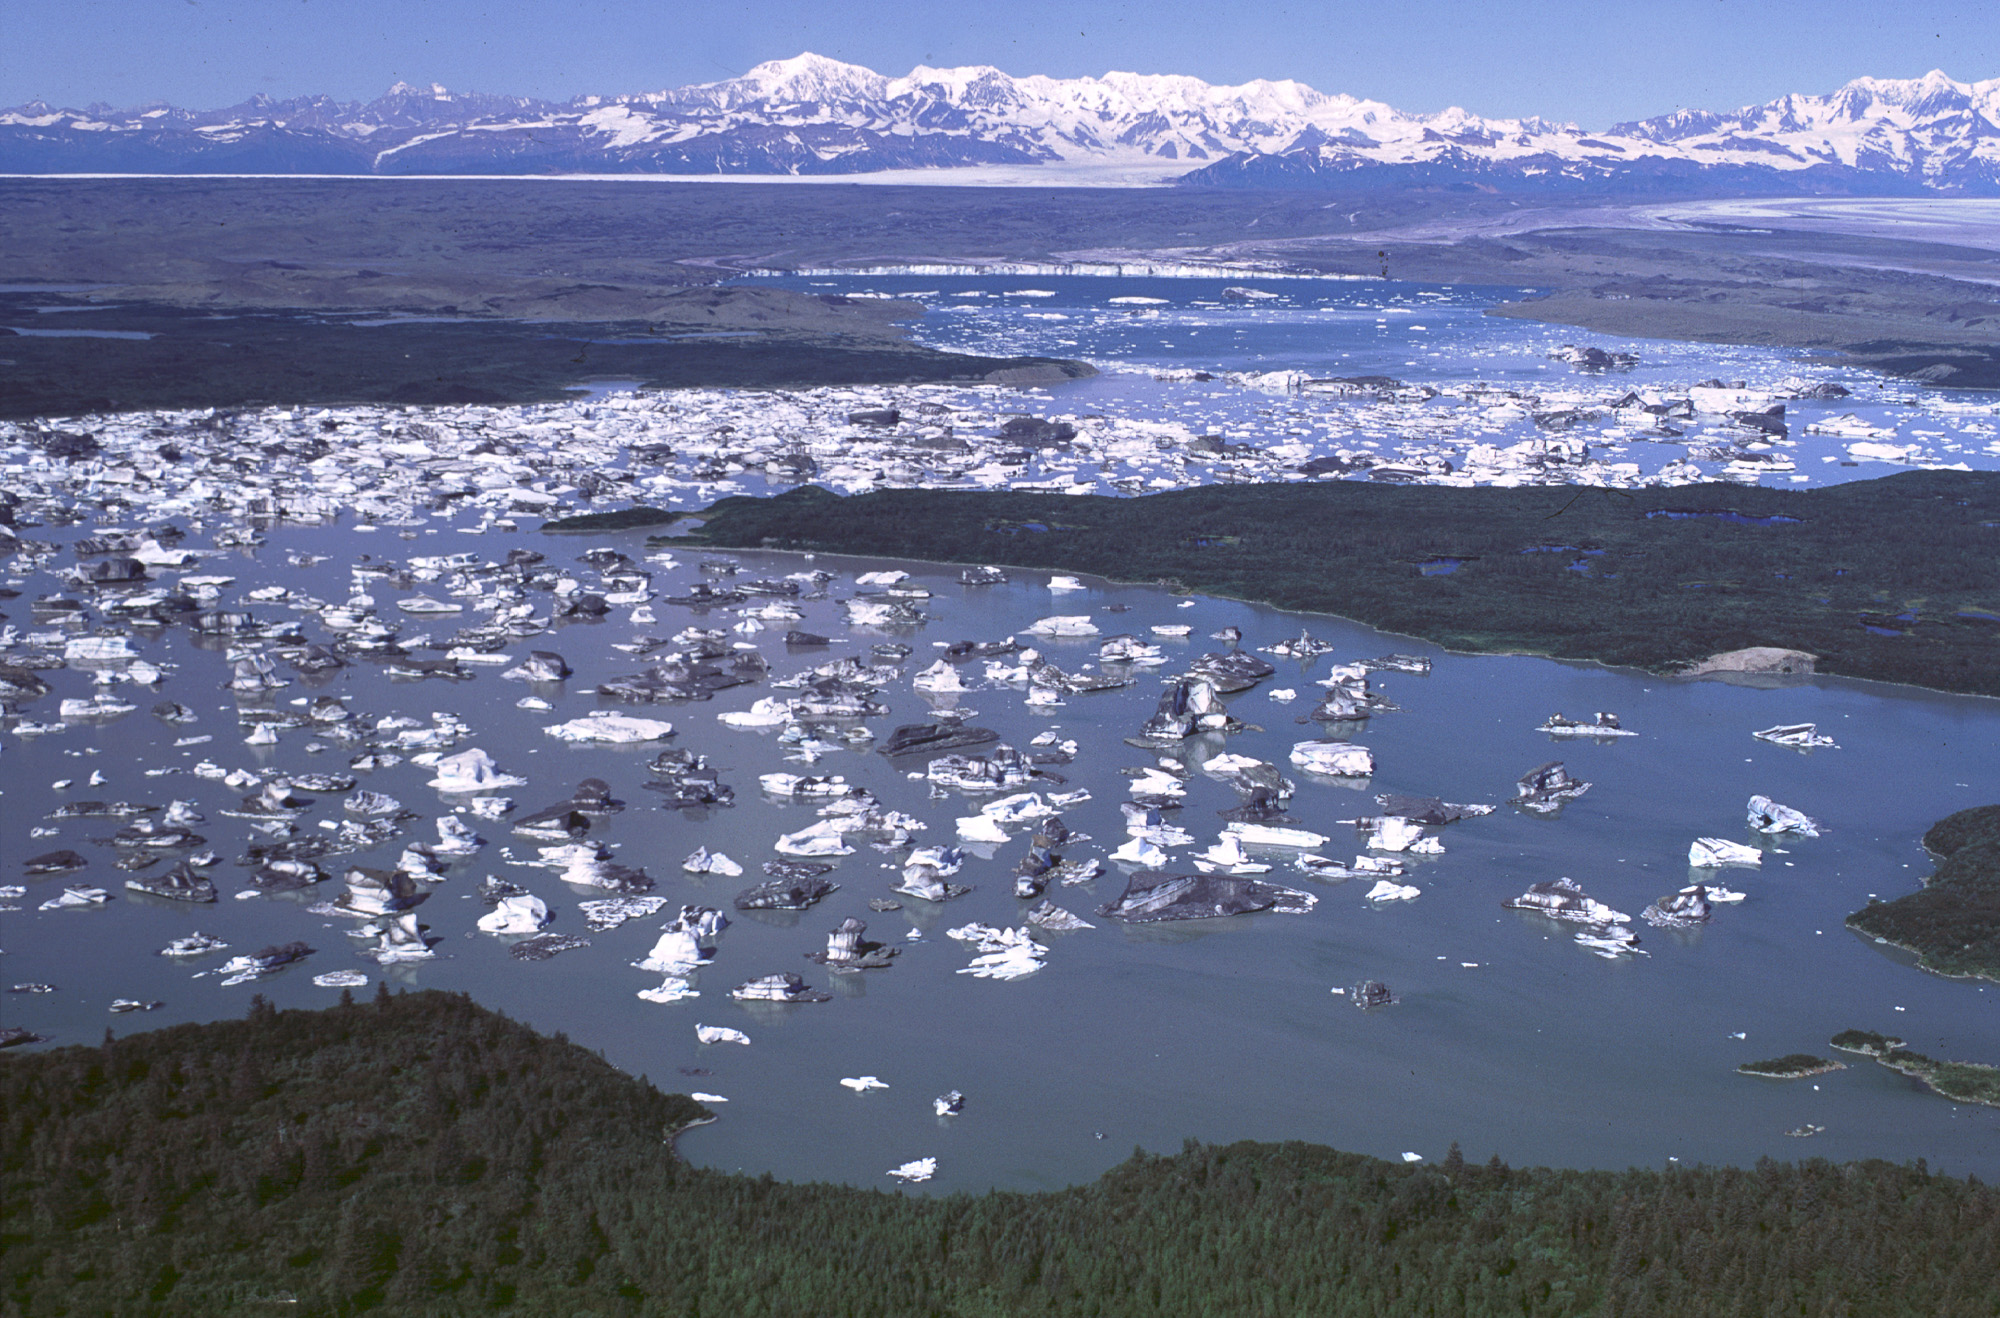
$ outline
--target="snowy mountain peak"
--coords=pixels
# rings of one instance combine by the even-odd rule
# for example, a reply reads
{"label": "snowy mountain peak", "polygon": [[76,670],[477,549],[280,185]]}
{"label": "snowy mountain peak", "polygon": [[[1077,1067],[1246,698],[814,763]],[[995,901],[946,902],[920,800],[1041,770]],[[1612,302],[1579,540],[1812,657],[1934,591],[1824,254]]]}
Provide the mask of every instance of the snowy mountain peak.
{"label": "snowy mountain peak", "polygon": [[1537,117],[1486,119],[1460,106],[1422,114],[1285,79],[1216,86],[1186,75],[1109,71],[1098,77],[1015,76],[989,65],[913,69],[898,78],[810,52],[758,64],[740,77],[637,95],[582,95],[565,104],[399,83],[365,106],[311,96],[279,102],[261,96],[226,110],[58,110],[38,103],[0,112],[0,172],[594,173],[851,175],[886,170],[1043,166],[1065,178],[1263,187],[1421,185],[1769,190],[2000,192],[2000,80],[1960,83],[1939,69],[1914,79],[1858,78],[1825,95],[1794,94],[1732,111],[1683,110],[1594,132]]}
{"label": "snowy mountain peak", "polygon": [[744,77],[709,86],[731,89],[746,101],[759,101],[776,105],[828,104],[882,99],[886,92],[888,79],[872,70],[805,51],[789,59],[767,61],[754,66]]}

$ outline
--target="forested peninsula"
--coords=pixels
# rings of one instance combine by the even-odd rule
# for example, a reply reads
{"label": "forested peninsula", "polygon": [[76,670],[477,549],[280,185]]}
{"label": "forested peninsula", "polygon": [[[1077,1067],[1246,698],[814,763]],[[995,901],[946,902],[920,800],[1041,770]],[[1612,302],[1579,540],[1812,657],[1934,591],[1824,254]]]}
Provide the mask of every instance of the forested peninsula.
{"label": "forested peninsula", "polygon": [[1353,482],[1205,486],[1133,498],[1011,492],[892,490],[844,498],[810,485],[770,498],[724,498],[674,544],[806,550],[1084,572],[1345,617],[1463,651],[1541,654],[1670,672],[1716,653],[1766,645],[1817,655],[1819,672],[2000,696],[2000,473],[1921,471],[1821,488],[1785,490],[1723,484],[1641,489],[1390,486]]}
{"label": "forested peninsula", "polygon": [[1401,1165],[1306,1144],[1206,1146],[1132,1158],[1093,1183],[1051,1193],[931,1197],[713,1173],[679,1162],[671,1138],[705,1109],[452,994],[431,991],[280,1013],[258,998],[247,1017],[7,1058],[0,1065],[1,1305],[7,1315],[442,1314],[488,1311],[576,1315],[1409,1314],[1993,1314],[2000,1305],[2000,1194],[1976,1182],[1879,1162],[1605,1172],[1509,1168],[1497,1161]]}
{"label": "forested peninsula", "polygon": [[1917,953],[1921,968],[1952,977],[1983,978],[2000,982],[2000,804],[1959,811],[1934,825],[1924,836],[1923,847],[1940,862],[1920,890],[1892,900],[1875,901],[1847,918],[1849,928]]}

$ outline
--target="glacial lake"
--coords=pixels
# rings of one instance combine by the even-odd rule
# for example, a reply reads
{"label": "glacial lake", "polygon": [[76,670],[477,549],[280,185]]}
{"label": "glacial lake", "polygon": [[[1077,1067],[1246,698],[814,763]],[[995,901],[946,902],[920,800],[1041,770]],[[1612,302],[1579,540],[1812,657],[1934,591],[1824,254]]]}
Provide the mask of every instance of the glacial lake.
{"label": "glacial lake", "polygon": [[[956,568],[740,552],[746,578],[821,568],[837,576],[799,621],[745,634],[780,675],[899,639],[915,648],[870,725],[880,736],[952,700],[1019,748],[1046,730],[1080,743],[1057,770],[1092,797],[1062,814],[1090,839],[1065,850],[1100,857],[1124,840],[1125,771],[1156,759],[1123,741],[1153,712],[1160,675],[1221,644],[1214,630],[1241,627],[1245,650],[1299,634],[1335,646],[1227,699],[1250,729],[1171,751],[1198,764],[1224,751],[1276,762],[1298,786],[1290,811],[1344,859],[1360,849],[1346,820],[1377,812],[1372,793],[1433,795],[1499,807],[1437,831],[1446,851],[1411,861],[1412,901],[1371,904],[1366,882],[1321,883],[1289,869],[1280,852],[1270,878],[1319,897],[1303,913],[1132,927],[1096,916],[1124,873],[1047,895],[1097,927],[1050,936],[1043,968],[1004,983],[960,974],[973,953],[944,931],[975,921],[1017,927],[1030,903],[1011,895],[1029,829],[964,866],[973,893],[941,906],[903,897],[900,911],[866,907],[898,882],[896,860],[866,848],[835,862],[839,891],[805,914],[728,910],[782,835],[814,822],[813,806],[769,801],[756,776],[780,770],[839,774],[927,823],[919,844],[946,844],[982,797],[934,797],[868,747],[832,752],[810,769],[786,761],[774,732],[735,731],[717,722],[774,690],[744,685],[704,703],[631,709],[591,689],[648,665],[612,646],[738,618],[652,602],[658,621],[566,624],[509,651],[562,653],[575,674],[547,689],[547,713],[515,702],[531,692],[495,666],[464,682],[396,680],[363,663],[288,685],[265,703],[346,696],[358,714],[426,719],[448,710],[473,726],[456,748],[480,747],[531,785],[507,790],[522,814],[565,798],[587,776],[627,803],[600,833],[673,904],[590,945],[525,964],[509,957],[471,891],[496,874],[542,895],[557,914],[550,933],[586,933],[576,903],[603,895],[513,862],[538,845],[476,820],[488,846],[457,866],[417,911],[439,941],[435,960],[386,968],[360,958],[346,931],[358,922],[305,909],[336,894],[329,884],[303,894],[240,899],[245,822],[220,815],[244,794],[186,771],[342,772],[350,753],[287,730],[273,747],[246,745],[221,648],[166,629],[137,643],[169,675],[158,691],[118,687],[138,711],[39,737],[0,733],[7,883],[21,859],[72,846],[91,858],[70,880],[113,890],[93,909],[36,910],[65,880],[32,880],[0,918],[0,977],[57,991],[0,997],[7,1022],[76,1043],[119,1031],[241,1015],[254,992],[283,1007],[329,1004],[312,976],[351,968],[394,986],[459,990],[669,1088],[727,1097],[716,1122],[686,1133],[682,1153],[702,1166],[887,1187],[886,1169],[926,1155],[939,1158],[933,1190],[1034,1189],[1088,1181],[1136,1146],[1171,1151],[1183,1140],[1302,1139],[1392,1158],[1443,1155],[1601,1168],[1764,1158],[1926,1158],[1935,1170],[2000,1177],[2000,1110],[1956,1105],[1856,1058],[1846,1071],[1790,1082],[1749,1079],[1739,1062],[1809,1051],[1846,1027],[1892,1032],[1936,1057],[2000,1063],[1994,985],[1939,980],[1840,922],[1872,895],[1894,897],[1929,872],[1919,835],[1934,819],[2000,797],[2000,703],[1823,677],[1764,689],[1518,657],[1468,657],[1328,618],[1088,579],[1052,593],[1047,573],[963,587]],[[1090,614],[1105,635],[1185,623],[1188,641],[1162,640],[1171,663],[1054,708],[1030,708],[1019,686],[927,697],[909,679],[934,660],[936,645],[999,638],[1049,615]],[[1824,822],[1823,834],[1714,877],[1748,896],[1686,932],[1636,926],[1645,956],[1602,959],[1572,941],[1574,927],[1500,907],[1533,883],[1565,876],[1631,916],[1695,879],[1687,846],[1700,834],[1746,841],[1745,799],[1764,793]],[[273,528],[265,545],[206,559],[195,571],[236,577],[226,598],[268,585],[344,599],[361,553],[386,558],[469,551],[496,561],[516,545],[558,564],[601,544],[643,557],[643,535]],[[167,902],[124,890],[104,838],[119,822],[47,819],[63,800],[193,801],[220,861],[213,907]],[[1287,763],[1328,666],[1393,652],[1430,656],[1428,676],[1379,673],[1374,684],[1403,707],[1346,730],[1376,753],[1366,785],[1317,780]],[[664,812],[642,784],[659,747],[571,746],[542,729],[603,706],[669,720],[737,792],[732,809]],[[661,1006],[635,994],[660,980],[633,967],[681,902],[724,907],[731,919],[696,998]],[[930,593],[927,622],[893,630],[847,626],[838,607],[860,572],[899,566]],[[870,937],[904,947],[891,969],[833,975],[803,959],[844,916],[866,919]],[[1524,771],[1551,759],[1594,785],[1554,819],[1504,805]],[[359,776],[426,817],[405,825],[405,841],[430,841],[446,804],[408,762]],[[256,983],[225,987],[211,970],[223,957],[303,938],[318,950]],[[1612,711],[1640,735],[1615,742],[1556,741],[1534,730],[1549,714]],[[796,970],[834,1000],[814,1005],[736,1004],[730,987]],[[1175,823],[1214,841],[1230,788],[1195,768]],[[1802,753],[1751,739],[1773,723],[1816,722],[1840,748]],[[682,594],[710,555],[677,546],[678,567],[653,569],[659,595]],[[77,667],[43,673],[54,689],[29,715],[52,722],[58,700],[92,693]],[[700,845],[746,866],[741,879],[684,875],[680,860]],[[1368,978],[1387,982],[1401,1000],[1370,1012],[1333,992]],[[1095,659],[1096,639],[1041,642],[1047,656],[1071,671]],[[155,954],[200,929],[229,951],[185,962]],[[24,631],[29,600],[61,584],[45,571],[26,575],[7,611]],[[325,792],[299,822],[302,833],[341,816],[341,794]],[[696,1023],[741,1028],[750,1047],[696,1042]],[[198,721],[170,727],[146,711],[167,699],[193,707]],[[831,649],[786,651],[788,625],[833,639]],[[151,1014],[110,1016],[111,998],[163,999]],[[386,619],[412,591],[367,583]],[[953,1118],[936,1117],[931,1099],[951,1088],[967,1097]],[[854,1094],[837,1082],[874,1074],[890,1087]],[[89,530],[36,528],[35,538],[66,544]],[[353,859],[390,866],[401,842]],[[405,635],[458,624],[409,619]],[[249,603],[258,617],[286,616],[285,606]]]}

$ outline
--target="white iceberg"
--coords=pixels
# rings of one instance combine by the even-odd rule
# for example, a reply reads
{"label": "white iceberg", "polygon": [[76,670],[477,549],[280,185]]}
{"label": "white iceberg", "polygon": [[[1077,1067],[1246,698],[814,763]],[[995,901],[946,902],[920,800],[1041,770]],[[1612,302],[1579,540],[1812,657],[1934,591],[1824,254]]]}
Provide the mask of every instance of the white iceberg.
{"label": "white iceberg", "polygon": [[1420,889],[1411,885],[1399,884],[1390,879],[1385,878],[1377,881],[1366,895],[1366,899],[1373,902],[1400,901],[1414,899],[1420,895]]}
{"label": "white iceberg", "polygon": [[595,711],[579,719],[545,728],[546,735],[570,742],[628,744],[663,739],[673,734],[673,724],[664,721],[645,719],[613,711]]}
{"label": "white iceberg", "polygon": [[1308,830],[1261,824],[1232,821],[1226,827],[1226,832],[1235,836],[1240,842],[1248,845],[1310,849],[1325,845],[1329,837]]}
{"label": "white iceberg", "polygon": [[536,933],[549,923],[550,915],[545,902],[530,893],[501,898],[495,909],[477,921],[477,927],[484,932],[503,935]]}
{"label": "white iceberg", "polygon": [[1296,766],[1309,772],[1338,777],[1371,777],[1375,771],[1375,761],[1372,751],[1367,747],[1351,743],[1308,741],[1294,744],[1289,761]]}
{"label": "white iceberg", "polygon": [[1698,868],[1717,868],[1725,866],[1744,866],[1761,867],[1762,852],[1753,847],[1720,838],[1700,837],[1690,845],[1688,860],[1690,866]]}
{"label": "white iceberg", "polygon": [[696,1031],[699,1042],[706,1045],[726,1042],[747,1045],[751,1042],[749,1037],[739,1030],[728,1027],[713,1027],[697,1024]]}
{"label": "white iceberg", "polygon": [[1026,633],[1041,636],[1089,636],[1099,634],[1099,629],[1094,623],[1090,615],[1059,615],[1042,618],[1024,629]]}
{"label": "white iceberg", "polygon": [[444,794],[469,794],[495,791],[503,788],[526,785],[527,779],[501,772],[492,757],[481,749],[473,748],[439,759],[435,765],[435,775],[428,784]]}

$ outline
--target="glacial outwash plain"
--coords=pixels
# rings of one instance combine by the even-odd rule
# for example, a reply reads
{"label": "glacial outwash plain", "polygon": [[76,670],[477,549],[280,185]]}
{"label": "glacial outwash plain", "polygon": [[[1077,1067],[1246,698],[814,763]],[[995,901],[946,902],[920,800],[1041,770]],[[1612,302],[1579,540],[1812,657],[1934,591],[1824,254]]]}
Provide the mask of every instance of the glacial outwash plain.
{"label": "glacial outwash plain", "polygon": [[[566,105],[399,90],[371,106],[1,114],[0,480],[0,1315],[287,1313],[867,1314],[2000,1314],[2000,1015],[2000,170],[1984,137],[1903,170],[1778,132],[1771,107],[1582,131],[1313,100],[1280,141],[1251,90],[1206,88],[1207,139],[1171,116],[1086,142],[1063,115],[1073,83],[1020,80],[1008,134],[976,115],[926,140],[962,69],[889,79],[809,56],[671,95]],[[1842,89],[1893,127],[1923,106],[2000,103],[2000,86],[1933,78]],[[772,89],[811,86],[848,109],[807,115]],[[1148,82],[1115,74],[1083,91],[1143,101]],[[1368,112],[1376,136],[1299,135]],[[1793,98],[1809,128],[1839,98]]]}

